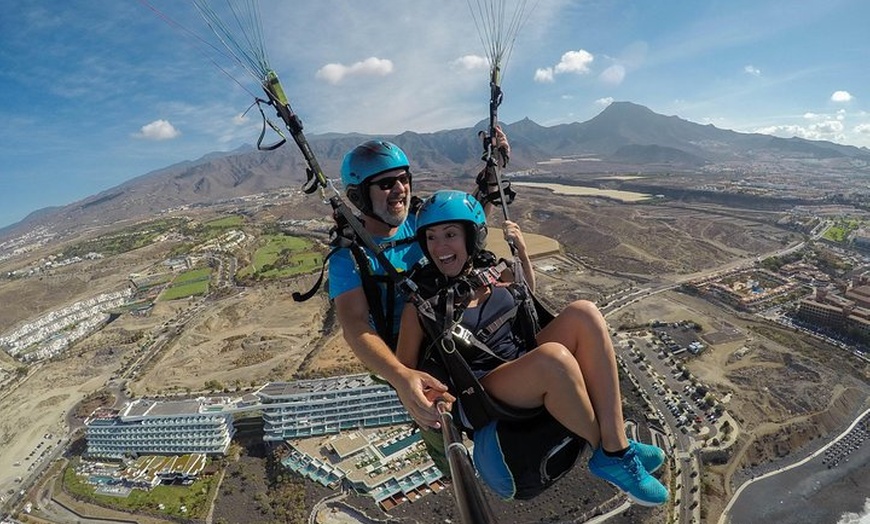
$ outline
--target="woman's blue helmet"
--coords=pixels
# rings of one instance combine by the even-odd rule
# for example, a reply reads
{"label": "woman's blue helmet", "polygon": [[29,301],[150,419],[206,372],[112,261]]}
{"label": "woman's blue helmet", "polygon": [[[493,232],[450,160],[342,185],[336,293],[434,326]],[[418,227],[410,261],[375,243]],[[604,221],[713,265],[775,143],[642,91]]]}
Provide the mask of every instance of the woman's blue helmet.
{"label": "woman's blue helmet", "polygon": [[368,188],[368,181],[373,177],[390,170],[399,169],[409,170],[409,162],[406,155],[401,148],[390,142],[379,140],[369,140],[357,146],[345,155],[341,168],[341,178],[347,196],[351,203],[366,215],[371,213],[371,203]]}
{"label": "woman's blue helmet", "polygon": [[466,249],[471,260],[485,248],[487,235],[486,216],[483,208],[479,202],[471,195],[461,191],[451,190],[441,190],[434,193],[423,203],[417,213],[417,239],[425,255],[430,258],[426,243],[425,231],[428,227],[447,222],[462,222],[465,227],[466,235]]}

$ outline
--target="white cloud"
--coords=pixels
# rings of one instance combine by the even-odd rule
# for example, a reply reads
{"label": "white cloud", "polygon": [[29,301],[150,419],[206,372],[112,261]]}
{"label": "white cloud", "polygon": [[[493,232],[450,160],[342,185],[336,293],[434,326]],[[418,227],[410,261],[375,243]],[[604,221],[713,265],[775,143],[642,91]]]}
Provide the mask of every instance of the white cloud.
{"label": "white cloud", "polygon": [[825,140],[843,143],[845,141],[844,126],[842,122],[837,120],[825,120],[818,123],[811,124],[807,126],[793,125],[779,125],[756,129],[755,132],[765,134],[784,137],[797,137],[812,140]]}
{"label": "white cloud", "polygon": [[834,133],[839,133],[843,131],[844,127],[843,123],[838,120],[829,120],[810,126],[811,132],[819,133],[821,135],[829,134]]}
{"label": "white cloud", "polygon": [[870,135],[870,124],[859,124],[854,127],[853,130],[855,133],[864,134]]}
{"label": "white cloud", "polygon": [[550,83],[554,82],[554,73],[553,69],[548,67],[549,68],[540,68],[536,70],[534,77],[534,81],[540,83]]}
{"label": "white cloud", "polygon": [[625,68],[621,65],[616,64],[609,67],[602,72],[599,77],[602,82],[612,85],[619,85],[623,80],[625,78],[626,72]]}
{"label": "white cloud", "polygon": [[465,70],[485,70],[489,68],[489,60],[485,57],[477,55],[465,55],[455,60],[450,64],[453,66]]}
{"label": "white cloud", "polygon": [[141,127],[139,133],[134,134],[135,137],[144,139],[157,141],[174,139],[182,134],[168,121],[161,119],[152,122]]}
{"label": "white cloud", "polygon": [[582,49],[580,50],[564,52],[558,64],[552,67],[538,68],[534,75],[534,81],[540,83],[553,83],[557,74],[571,73],[580,74],[588,74],[590,71],[589,65],[594,61],[594,56],[590,53]]}
{"label": "white cloud", "polygon": [[335,63],[331,63],[324,66],[315,74],[316,78],[324,80],[334,85],[339,83],[349,76],[386,76],[393,72],[393,63],[388,59],[382,59],[375,57],[370,57],[363,61],[357,62],[349,66]]}
{"label": "white cloud", "polygon": [[595,104],[601,106],[607,106],[611,104],[614,100],[613,97],[603,97],[603,98],[596,99]]}
{"label": "white cloud", "polygon": [[589,73],[589,66],[594,60],[594,56],[590,53],[582,49],[575,51],[569,51],[563,54],[559,62],[554,68],[555,74],[566,73],[575,73],[582,74]]}
{"label": "white cloud", "polygon": [[753,76],[759,77],[762,74],[760,69],[752,65],[746,65],[743,70],[744,72]]}
{"label": "white cloud", "polygon": [[847,91],[839,90],[841,91],[835,91],[831,96],[831,101],[836,102],[848,102],[852,100],[852,95]]}
{"label": "white cloud", "polygon": [[811,120],[819,119],[820,118],[824,118],[824,115],[822,115],[815,113],[810,112],[806,112],[803,116],[804,119]]}
{"label": "white cloud", "polygon": [[756,129],[752,132],[763,134],[779,136],[797,136],[801,134],[804,128],[802,126],[794,125],[775,125]]}

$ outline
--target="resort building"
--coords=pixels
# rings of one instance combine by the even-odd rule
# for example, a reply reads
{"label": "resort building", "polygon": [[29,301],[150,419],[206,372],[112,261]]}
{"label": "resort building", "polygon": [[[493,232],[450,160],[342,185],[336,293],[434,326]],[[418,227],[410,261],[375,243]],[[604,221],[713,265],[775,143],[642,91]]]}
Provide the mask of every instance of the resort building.
{"label": "resort building", "polygon": [[337,433],[344,430],[409,423],[411,419],[390,385],[375,381],[369,373],[322,379],[268,383],[255,393],[261,400],[259,407],[262,411],[264,423],[265,441],[282,441]]}
{"label": "resort building", "polygon": [[368,494],[386,511],[404,502],[413,501],[427,494],[444,489],[443,474],[435,465],[428,453],[417,429],[406,426],[393,426],[384,428],[361,429],[317,438],[288,441],[289,454],[281,461],[284,466],[322,485],[335,488],[342,485],[359,493]]}
{"label": "resort building", "polygon": [[85,422],[89,456],[115,458],[145,454],[182,454],[189,453],[224,454],[233,435],[233,417],[234,413],[261,412],[264,422],[264,441],[281,442],[292,439],[339,433],[344,430],[409,423],[411,419],[391,387],[376,381],[368,373],[322,379],[268,383],[253,394],[234,399],[223,397],[162,401],[140,399],[129,403],[121,410],[97,410]]}
{"label": "resort building", "polygon": [[740,271],[728,273],[715,280],[708,279],[706,280],[692,283],[699,291],[716,297],[720,300],[737,308],[750,311],[765,305],[772,300],[796,291],[801,285],[796,282],[790,281],[772,272],[762,269],[754,269],[749,271]]}
{"label": "resort building", "polygon": [[224,399],[200,399],[157,402],[153,400],[137,400],[129,403],[121,410],[97,410],[85,422],[86,427],[87,455],[91,457],[120,459],[147,454],[158,454],[163,455],[199,453],[209,455],[225,454],[234,433],[232,412],[237,411],[236,404]]}
{"label": "resort building", "polygon": [[818,288],[813,296],[801,300],[797,314],[798,318],[819,326],[837,331],[850,331],[865,337],[870,337],[870,312],[868,294],[870,287],[861,285],[847,290],[843,295],[834,290],[823,288]]}
{"label": "resort building", "polygon": [[[429,456],[417,430],[408,425],[411,419],[392,388],[366,373],[321,379],[268,383],[253,393],[237,398],[223,397],[165,401],[135,400],[120,410],[97,410],[86,421],[87,456],[91,458],[123,460],[144,455],[225,454],[234,434],[234,414],[262,414],[265,441],[285,446],[289,452],[282,462],[284,466],[312,480],[333,488],[342,486],[372,495],[385,509],[443,488],[442,475]],[[148,485],[175,479],[184,481],[190,478],[167,470],[163,476],[145,479]],[[124,485],[139,487],[143,479],[126,477]],[[120,482],[113,478],[109,484],[115,490]],[[104,475],[94,478],[109,479]]]}

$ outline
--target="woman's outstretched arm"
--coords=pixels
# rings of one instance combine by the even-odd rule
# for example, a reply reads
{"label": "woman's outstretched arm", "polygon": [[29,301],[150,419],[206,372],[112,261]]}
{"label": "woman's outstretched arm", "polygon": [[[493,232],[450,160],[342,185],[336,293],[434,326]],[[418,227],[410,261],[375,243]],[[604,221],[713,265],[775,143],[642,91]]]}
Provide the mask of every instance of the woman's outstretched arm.
{"label": "woman's outstretched arm", "polygon": [[[406,383],[401,383],[405,387],[409,387],[410,391],[397,389],[397,394],[410,415],[420,426],[436,428],[440,428],[440,416],[434,401],[439,398],[446,398],[450,401],[454,400],[447,391],[447,386],[426,373],[417,371]],[[424,339],[423,331],[416,313],[416,308],[411,304],[407,304],[403,312],[397,347],[396,356],[406,369],[416,370],[419,362],[420,349]]]}

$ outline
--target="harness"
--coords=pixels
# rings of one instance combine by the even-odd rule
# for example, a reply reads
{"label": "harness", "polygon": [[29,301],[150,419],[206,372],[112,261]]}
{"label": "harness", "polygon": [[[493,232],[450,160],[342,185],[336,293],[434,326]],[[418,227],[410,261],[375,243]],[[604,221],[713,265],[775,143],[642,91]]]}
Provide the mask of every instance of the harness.
{"label": "harness", "polygon": [[[396,283],[387,275],[374,275],[369,259],[362,248],[358,243],[354,243],[349,247],[359,270],[363,289],[376,330],[381,337],[391,348],[395,348],[397,343],[393,312],[398,305],[395,302]],[[409,237],[400,240],[380,245],[382,249],[386,250],[397,246],[416,242],[416,237]],[[383,304],[382,297],[386,297],[386,304]],[[382,288],[385,290],[382,296]]]}
{"label": "harness", "polygon": [[[398,285],[397,280],[391,273],[390,269],[395,270],[386,259],[379,259],[387,272],[386,274],[375,274],[369,257],[364,248],[368,247],[374,251],[376,256],[381,257],[385,252],[398,247],[416,242],[416,237],[412,235],[371,246],[365,245],[360,241],[360,237],[348,221],[338,214],[334,214],[335,224],[330,230],[330,250],[324,258],[319,277],[312,287],[304,293],[294,292],[292,296],[295,302],[302,302],[311,298],[322,285],[328,260],[336,253],[345,248],[349,250],[358,269],[363,290],[375,329],[379,336],[392,348],[396,347],[396,338],[393,311],[402,305],[395,303],[396,290]],[[415,213],[417,208],[422,204],[422,200],[415,196],[411,200],[410,213]],[[386,304],[382,298],[386,297]]]}
{"label": "harness", "polygon": [[[473,332],[461,324],[462,317],[469,301],[476,290],[483,286],[495,286],[499,276],[508,266],[503,260],[499,265],[475,269],[470,276],[454,280],[448,285],[442,285],[440,291],[424,301],[430,308],[417,308],[420,322],[429,337],[429,342],[421,357],[421,366],[440,365],[452,383],[467,421],[471,427],[465,429],[472,431],[478,430],[495,420],[520,421],[532,418],[540,414],[545,408],[518,408],[501,403],[488,395],[472,370],[462,352],[471,350],[483,352],[503,362],[507,360],[490,350],[488,343],[495,333],[507,323],[511,323],[511,330],[525,348],[532,348],[536,346],[535,336],[539,330],[538,317],[548,323],[553,317],[534,296],[525,284],[512,283],[507,288],[514,300],[515,305]],[[421,281],[432,279],[436,271],[430,265],[415,269],[414,276],[420,288],[425,285]],[[528,315],[529,306],[537,311],[537,315]],[[454,417],[458,422],[462,417]]]}

